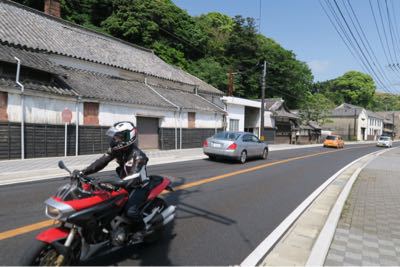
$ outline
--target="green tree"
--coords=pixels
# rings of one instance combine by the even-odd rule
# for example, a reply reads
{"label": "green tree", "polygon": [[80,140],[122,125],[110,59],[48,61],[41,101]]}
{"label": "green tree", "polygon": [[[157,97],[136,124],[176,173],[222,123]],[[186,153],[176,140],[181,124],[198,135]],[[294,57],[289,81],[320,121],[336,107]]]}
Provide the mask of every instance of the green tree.
{"label": "green tree", "polygon": [[309,67],[303,62],[297,60],[295,54],[291,51],[286,50],[273,40],[259,34],[258,38],[260,46],[259,54],[259,58],[264,58],[267,62],[267,90],[266,94],[270,97],[274,97],[278,96],[284,98],[289,108],[298,108],[301,101],[312,88],[313,75]]}
{"label": "green tree", "polygon": [[226,91],[227,85],[227,75],[226,71],[227,67],[220,64],[220,62],[211,57],[207,57],[190,63],[188,69],[189,72],[212,85],[217,88],[221,89],[222,91]]}
{"label": "green tree", "polygon": [[226,45],[235,24],[234,20],[230,17],[226,15],[215,12],[205,14],[195,18],[196,23],[198,24],[200,29],[207,35],[206,46],[206,52],[207,56],[217,57],[223,60],[223,57],[226,51]]}
{"label": "green tree", "polygon": [[368,106],[368,108],[374,111],[387,111],[400,110],[400,97],[399,95],[384,93],[375,93],[372,103]]}
{"label": "green tree", "polygon": [[315,121],[322,125],[327,122],[330,111],[335,107],[334,103],[327,98],[321,93],[317,93],[313,94],[308,92],[303,100],[300,105],[299,116],[300,114],[301,120],[305,123],[311,121]]}
{"label": "green tree", "polygon": [[333,81],[333,86],[332,91],[337,92],[342,95],[345,102],[366,107],[371,104],[375,91],[376,87],[374,81],[370,75],[355,71],[348,71],[344,75],[337,78]]}

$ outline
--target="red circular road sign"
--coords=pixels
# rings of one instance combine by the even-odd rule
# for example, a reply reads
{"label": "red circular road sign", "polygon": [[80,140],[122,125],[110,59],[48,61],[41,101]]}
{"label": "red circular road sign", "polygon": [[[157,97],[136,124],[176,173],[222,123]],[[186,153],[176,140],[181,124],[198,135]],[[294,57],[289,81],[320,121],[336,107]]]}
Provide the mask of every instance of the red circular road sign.
{"label": "red circular road sign", "polygon": [[71,110],[70,110],[67,108],[65,108],[62,112],[62,119],[63,123],[70,123],[72,118],[72,114]]}

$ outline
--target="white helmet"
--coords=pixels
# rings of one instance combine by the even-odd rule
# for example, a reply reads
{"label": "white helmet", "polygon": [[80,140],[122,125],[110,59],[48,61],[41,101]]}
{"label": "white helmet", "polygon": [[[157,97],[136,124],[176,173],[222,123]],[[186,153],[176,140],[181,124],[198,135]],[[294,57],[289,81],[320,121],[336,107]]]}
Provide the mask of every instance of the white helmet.
{"label": "white helmet", "polygon": [[110,146],[113,151],[117,151],[126,148],[130,146],[136,141],[137,135],[137,130],[135,126],[132,122],[124,121],[120,122],[118,122],[113,125],[113,127],[109,128],[106,133],[107,136],[110,137]]}

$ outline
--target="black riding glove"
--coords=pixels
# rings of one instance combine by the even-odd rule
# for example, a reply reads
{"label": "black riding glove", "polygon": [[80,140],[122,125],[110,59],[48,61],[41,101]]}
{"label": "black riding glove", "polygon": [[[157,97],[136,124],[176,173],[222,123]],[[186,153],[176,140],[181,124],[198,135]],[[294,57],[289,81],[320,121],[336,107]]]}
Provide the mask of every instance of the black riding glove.
{"label": "black riding glove", "polygon": [[75,178],[76,179],[77,179],[84,176],[82,171],[80,170],[75,170],[71,173],[71,177]]}

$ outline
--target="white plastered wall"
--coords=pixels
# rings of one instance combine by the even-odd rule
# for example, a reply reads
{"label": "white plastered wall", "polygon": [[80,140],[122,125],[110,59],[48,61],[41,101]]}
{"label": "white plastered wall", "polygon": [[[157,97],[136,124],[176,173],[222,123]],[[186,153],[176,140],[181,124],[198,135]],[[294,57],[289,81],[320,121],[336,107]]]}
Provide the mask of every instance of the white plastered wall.
{"label": "white plastered wall", "polygon": [[[65,107],[66,108],[70,109],[72,113],[72,119],[71,123],[76,123],[76,101],[70,100],[56,99],[32,96],[24,95],[25,105],[25,122],[28,123],[59,124],[63,124],[61,114]],[[7,110],[9,121],[14,122],[21,122],[21,106],[20,108],[21,99],[20,95],[16,94],[8,93],[8,105]],[[83,119],[83,113],[82,115],[83,104],[79,102],[79,120],[81,125]]]}
{"label": "white plastered wall", "polygon": [[239,131],[244,131],[245,112],[244,109],[245,107],[241,105],[231,104],[227,104],[227,110],[226,110],[228,114],[227,117],[227,129],[229,129],[229,127],[230,119],[234,119],[239,120]]}

